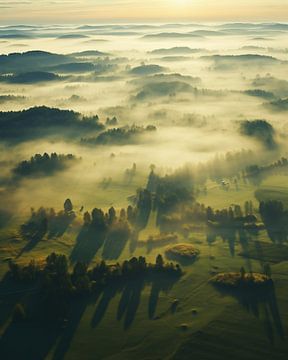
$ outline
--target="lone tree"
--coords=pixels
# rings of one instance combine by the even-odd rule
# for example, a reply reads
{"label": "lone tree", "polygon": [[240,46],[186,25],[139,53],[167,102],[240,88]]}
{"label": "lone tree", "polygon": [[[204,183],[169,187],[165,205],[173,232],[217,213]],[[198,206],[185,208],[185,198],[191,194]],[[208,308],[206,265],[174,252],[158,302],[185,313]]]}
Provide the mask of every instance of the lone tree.
{"label": "lone tree", "polygon": [[108,211],[109,221],[110,226],[113,222],[115,222],[116,218],[116,212],[114,208],[115,207],[110,207]]}
{"label": "lone tree", "polygon": [[64,205],[64,209],[66,213],[69,213],[73,211],[73,206],[71,201],[69,198],[65,200]]}
{"label": "lone tree", "polygon": [[245,275],[246,271],[245,273],[245,268],[242,266],[240,269],[241,279],[244,279]]}
{"label": "lone tree", "polygon": [[84,214],[83,218],[84,224],[85,225],[90,225],[91,223],[91,217],[90,213],[86,211]]}
{"label": "lone tree", "polygon": [[163,258],[161,254],[159,254],[156,258],[156,266],[160,268],[162,268],[164,264],[164,262]]}
{"label": "lone tree", "polygon": [[264,269],[262,270],[264,270],[264,274],[269,278],[271,278],[272,274],[271,268],[269,264],[270,263],[268,263],[264,265]]}
{"label": "lone tree", "polygon": [[102,210],[97,208],[94,208],[92,211],[91,216],[92,214],[92,223],[91,221],[92,226],[99,229],[100,230],[106,230],[106,228],[107,228],[104,214]]}

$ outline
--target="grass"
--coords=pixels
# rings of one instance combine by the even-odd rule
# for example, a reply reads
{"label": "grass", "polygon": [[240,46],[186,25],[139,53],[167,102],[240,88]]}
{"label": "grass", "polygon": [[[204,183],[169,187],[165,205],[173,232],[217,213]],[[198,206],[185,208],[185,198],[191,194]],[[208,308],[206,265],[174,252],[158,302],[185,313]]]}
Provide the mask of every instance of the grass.
{"label": "grass", "polygon": [[262,360],[266,359],[283,360],[287,357],[287,343],[276,337],[273,338],[273,345],[267,336],[272,326],[272,331],[274,331],[269,315],[267,314],[265,306],[261,306],[261,317],[263,317],[261,321],[237,305],[230,305],[213,321],[199,331],[191,335],[188,340],[182,343],[172,357],[173,360],[190,360],[192,354],[194,359],[217,360],[227,360],[232,358],[236,360]]}
{"label": "grass", "polygon": [[207,186],[207,195],[201,194],[197,199],[199,202],[212,207],[215,209],[227,208],[233,204],[238,204],[243,206],[245,201],[249,201],[250,200],[255,201],[254,193],[256,189],[253,185],[239,181],[239,188],[237,191],[232,184],[229,190],[224,190],[221,185],[216,183],[217,182],[208,181]]}
{"label": "grass", "polygon": [[252,200],[256,206],[258,202],[269,200],[281,200],[288,209],[288,190],[287,177],[282,175],[272,175],[266,179],[257,187],[252,184],[239,181],[239,188],[237,191],[233,185],[231,185],[229,190],[225,190],[218,184],[216,182],[208,181],[207,186],[207,195],[201,194],[197,200],[201,203],[211,206],[216,209],[226,208],[234,204],[238,204],[243,206],[245,201]]}
{"label": "grass", "polygon": [[280,262],[287,261],[288,257],[288,245],[276,244],[269,242],[256,241],[254,242],[250,242],[244,250],[240,251],[239,255],[248,258],[257,260],[268,263],[267,262],[275,264]]}
{"label": "grass", "polygon": [[[211,247],[206,243],[204,234],[199,234],[190,237],[189,244],[197,241],[197,247],[201,252],[201,256],[197,262],[197,266],[186,266],[185,271],[185,276],[168,291],[160,291],[154,316],[155,320],[149,318],[149,305],[153,284],[147,285],[142,289],[139,304],[133,308],[128,306],[122,318],[118,320],[117,315],[123,292],[118,292],[110,296],[102,294],[97,300],[84,306],[83,312],[73,328],[68,326],[50,349],[47,359],[53,359],[53,352],[65,337],[72,336],[66,351],[66,359],[77,359],[83,355],[83,348],[85,348],[85,359],[96,359],[109,358],[117,360],[150,359],[166,359],[172,354],[180,356],[182,346],[193,339],[196,355],[200,360],[203,350],[206,359],[207,351],[202,339],[194,338],[194,334],[200,331],[208,332],[210,348],[215,352],[215,358],[220,357],[226,345],[223,338],[219,350],[213,348],[218,344],[210,339],[216,334],[216,324],[225,324],[225,330],[228,337],[240,328],[241,341],[245,342],[247,348],[251,351],[255,349],[255,335],[248,331],[249,326],[253,326],[258,330],[256,340],[267,347],[269,342],[263,329],[262,318],[256,319],[245,311],[232,297],[224,297],[215,290],[209,283],[211,269],[216,269],[223,272],[232,270],[236,271],[243,265],[245,260],[239,256],[232,258],[229,252],[229,247],[219,239]],[[30,253],[25,255],[25,257],[39,256],[54,248],[61,249],[60,239],[49,243],[45,241],[41,243]],[[104,303],[106,307],[97,326],[92,327],[91,322],[97,310],[103,308]],[[234,311],[244,313],[245,317],[245,323],[243,323],[244,316],[230,321],[228,314],[231,306],[235,307]],[[134,320],[128,328],[124,328],[125,318],[130,311],[135,312]],[[171,313],[171,304],[176,297],[180,301],[175,314]],[[152,259],[162,250],[157,248],[152,250],[148,257]],[[256,272],[260,270],[259,262],[251,259],[252,266]],[[129,257],[129,247],[126,247],[121,255],[123,259]],[[34,336],[33,341],[40,340],[44,335],[40,331]],[[143,249],[137,248],[134,254],[143,253]],[[184,332],[180,326],[187,323],[187,328]],[[197,316],[192,314],[197,308]],[[225,352],[229,355],[230,346]],[[198,243],[201,237],[203,243]],[[286,303],[283,297],[282,305]],[[65,250],[69,253],[69,247]],[[211,261],[210,255],[214,255]],[[256,349],[260,350],[260,344]],[[96,255],[101,257],[101,253]]]}
{"label": "grass", "polygon": [[157,219],[157,212],[155,211],[151,211],[148,221],[147,225],[144,229],[139,232],[139,240],[146,241],[151,237],[157,237],[160,235],[160,231],[159,228],[156,223]]}
{"label": "grass", "polygon": [[[270,262],[271,266],[278,311],[284,331],[288,331],[288,307],[287,302],[288,268],[287,246],[272,244],[264,229],[257,237],[249,235],[247,247],[242,245],[237,236],[234,244],[235,250],[232,255],[230,240],[217,237],[213,243],[208,244],[205,229],[193,229],[185,240],[179,235],[180,242],[185,244],[184,253],[198,249],[201,254],[195,264],[186,264],[184,276],[177,282],[165,287],[163,281],[155,281],[144,285],[140,292],[131,292],[126,301],[126,306],[119,317],[119,309],[125,295],[124,289],[103,293],[98,297],[73,309],[73,321],[64,329],[54,334],[55,338],[47,346],[48,333],[42,330],[34,328],[28,324],[23,328],[17,329],[17,347],[12,348],[12,357],[17,348],[31,355],[30,360],[39,359],[35,344],[46,344],[45,352],[46,360],[52,360],[56,349],[62,349],[66,359],[72,360],[81,358],[90,359],[128,360],[141,359],[153,360],[166,359],[183,360],[192,358],[207,360],[213,359],[258,360],[269,359],[278,360],[287,359],[288,343],[282,340],[279,330],[279,322],[275,317],[275,308],[271,308],[269,301],[264,300],[257,303],[243,303],[236,297],[219,292],[209,281],[216,273],[237,273],[242,266],[254,273],[261,273],[263,262]],[[75,224],[61,238],[41,241],[29,252],[23,254],[18,261],[43,258],[53,251],[69,255],[73,248],[81,225]],[[254,196],[255,188],[249,185],[240,185],[240,191],[233,190],[225,191],[218,188],[212,188],[212,183],[207,196],[198,199],[219,209],[234,203],[242,204],[247,200],[252,199],[257,203]],[[18,229],[14,222],[0,234],[0,275],[4,274],[7,268],[7,258],[14,257],[26,243],[17,234]],[[144,255],[149,263],[153,261],[160,252],[164,256],[166,248],[160,245],[154,246],[146,253],[142,246],[137,246],[131,251],[129,241],[118,259],[112,260],[121,262],[132,256]],[[13,304],[21,300],[17,294],[5,299],[0,297],[0,335],[8,337],[9,321],[7,315]],[[157,240],[158,229],[155,225],[155,214],[153,214],[143,235],[143,242],[151,236]],[[271,196],[270,190],[274,189],[278,180],[275,178],[259,187],[267,197]],[[111,194],[107,191],[99,195],[99,202],[108,205]],[[94,257],[92,264],[101,259],[103,246]],[[178,302],[177,310],[171,313],[171,305],[176,298]],[[121,195],[121,207],[125,200],[125,196],[133,193],[128,187],[124,197]],[[132,317],[133,321],[125,328],[125,320]],[[91,324],[96,312],[97,321],[96,326]],[[119,192],[121,188],[111,187],[111,192]],[[156,300],[156,304],[151,312],[151,303]],[[288,194],[283,184],[282,192]],[[260,242],[261,250],[256,246]],[[180,327],[185,324],[185,331]],[[82,205],[79,200],[75,204]]]}
{"label": "grass", "polygon": [[282,175],[275,175],[268,178],[267,178],[255,192],[255,198],[259,201],[275,200],[279,200],[282,201],[285,207],[288,208],[288,192],[287,177]]}

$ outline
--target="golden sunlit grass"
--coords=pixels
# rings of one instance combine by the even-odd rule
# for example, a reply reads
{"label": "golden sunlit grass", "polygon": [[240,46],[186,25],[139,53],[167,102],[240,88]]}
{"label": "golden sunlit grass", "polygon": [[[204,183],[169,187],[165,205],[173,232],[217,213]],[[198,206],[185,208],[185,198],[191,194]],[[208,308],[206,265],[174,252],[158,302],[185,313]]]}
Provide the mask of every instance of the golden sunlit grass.
{"label": "golden sunlit grass", "polygon": [[259,273],[250,273],[242,274],[239,272],[229,272],[225,273],[220,273],[211,279],[211,282],[215,285],[227,287],[232,288],[237,288],[243,286],[250,286],[257,287],[262,286],[268,284],[271,280],[269,277],[263,274]]}

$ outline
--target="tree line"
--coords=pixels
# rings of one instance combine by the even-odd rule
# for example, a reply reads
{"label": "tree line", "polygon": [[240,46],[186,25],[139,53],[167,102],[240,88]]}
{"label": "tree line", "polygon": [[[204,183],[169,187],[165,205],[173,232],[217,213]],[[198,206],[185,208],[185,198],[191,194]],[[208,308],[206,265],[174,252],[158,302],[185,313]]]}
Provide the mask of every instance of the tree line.
{"label": "tree line", "polygon": [[153,132],[158,129],[153,125],[141,126],[131,125],[133,126],[127,126],[115,128],[112,128],[100,133],[97,137],[81,138],[81,144],[86,145],[97,145],[118,144],[124,144],[128,142],[126,141],[133,142],[137,140],[134,138],[146,132]]}
{"label": "tree line", "polygon": [[58,154],[54,152],[49,155],[48,153],[40,154],[36,154],[29,159],[31,160],[25,160],[20,162],[12,171],[14,175],[22,177],[44,174],[44,175],[48,175],[53,173],[64,169],[77,160],[75,156],[71,154],[63,155],[65,154]]}

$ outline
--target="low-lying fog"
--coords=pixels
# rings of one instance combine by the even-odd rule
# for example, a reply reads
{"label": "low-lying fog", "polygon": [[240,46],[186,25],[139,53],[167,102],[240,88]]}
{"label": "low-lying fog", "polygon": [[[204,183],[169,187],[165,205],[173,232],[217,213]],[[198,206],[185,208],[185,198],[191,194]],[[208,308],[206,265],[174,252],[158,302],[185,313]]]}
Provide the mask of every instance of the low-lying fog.
{"label": "low-lying fog", "polygon": [[[105,127],[82,131],[72,124],[60,126],[39,123],[32,137],[27,125],[19,125],[22,118],[19,114],[14,114],[7,120],[7,113],[0,116],[1,151],[0,156],[0,208],[20,209],[24,214],[32,206],[59,207],[67,197],[72,198],[75,205],[89,208],[114,206],[118,208],[129,203],[129,197],[135,194],[136,189],[146,185],[151,163],[155,165],[157,173],[164,175],[189,163],[195,166],[227,153],[251,149],[262,163],[277,159],[287,152],[286,137],[288,105],[288,81],[286,77],[288,66],[288,51],[287,47],[288,27],[284,24],[267,24],[179,25],[165,25],[158,24],[143,26],[138,25],[76,26],[0,27],[0,108],[2,112],[15,111],[41,106],[72,110],[81,114],[75,117],[99,115],[99,120]],[[53,174],[24,177],[15,181],[12,171],[19,162],[43,153],[73,154],[78,160],[70,166]],[[246,133],[240,128],[244,121],[262,119],[273,126],[272,135],[277,147],[271,149],[258,133]],[[108,130],[125,127],[126,132],[119,137],[114,135],[98,138],[99,134]],[[137,172],[132,176],[126,175],[135,163]],[[19,126],[23,128],[17,136],[15,132]],[[150,130],[149,125],[157,127]]]}

